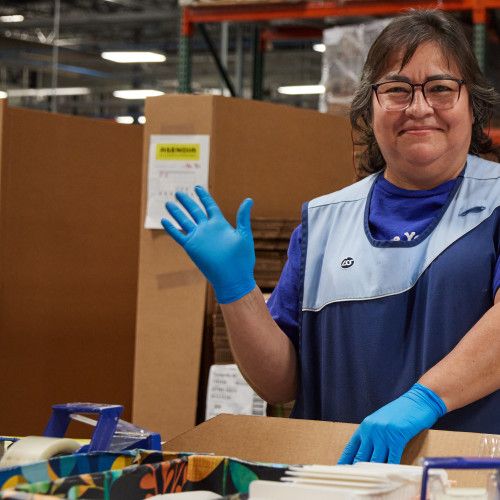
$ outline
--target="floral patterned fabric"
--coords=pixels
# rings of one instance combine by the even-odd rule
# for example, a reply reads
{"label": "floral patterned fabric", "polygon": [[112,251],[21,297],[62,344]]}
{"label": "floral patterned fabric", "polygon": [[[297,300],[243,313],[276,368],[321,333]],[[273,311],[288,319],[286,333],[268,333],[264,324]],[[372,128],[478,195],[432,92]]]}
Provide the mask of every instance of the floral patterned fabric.
{"label": "floral patterned fabric", "polygon": [[[244,498],[250,483],[253,479],[280,480],[288,466],[277,464],[266,464],[246,462],[226,457],[205,455],[190,455],[139,451],[133,459],[134,464],[120,469],[86,473],[31,483],[17,484],[15,491],[35,495],[53,495],[51,497],[73,499],[136,500],[159,494],[201,490],[208,490],[223,496],[237,495],[233,498]],[[10,491],[0,492],[0,498],[15,498]],[[35,497],[18,497],[25,499],[35,500]]]}
{"label": "floral patterned fabric", "polygon": [[70,476],[109,470],[117,470],[135,464],[159,462],[182,456],[182,454],[143,450],[129,450],[121,452],[98,452],[83,454],[77,454],[55,457],[50,459],[14,467],[0,468],[0,490],[13,488],[20,484],[50,481]]}

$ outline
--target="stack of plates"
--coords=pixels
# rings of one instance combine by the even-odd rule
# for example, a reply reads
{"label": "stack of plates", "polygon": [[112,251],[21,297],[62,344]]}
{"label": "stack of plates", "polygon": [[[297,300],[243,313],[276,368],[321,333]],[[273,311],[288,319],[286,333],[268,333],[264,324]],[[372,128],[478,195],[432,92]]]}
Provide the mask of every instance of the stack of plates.
{"label": "stack of plates", "polygon": [[[263,498],[280,500],[285,499],[305,498],[317,500],[352,499],[379,499],[390,500],[413,499],[419,496],[422,473],[422,468],[417,466],[411,466],[369,463],[358,463],[353,466],[322,466],[318,465],[290,467],[282,481],[286,483],[270,483],[258,485],[259,481],[252,483],[250,498],[257,500]],[[446,472],[441,470],[432,471],[430,479],[434,491],[439,490],[444,491],[447,480]]]}

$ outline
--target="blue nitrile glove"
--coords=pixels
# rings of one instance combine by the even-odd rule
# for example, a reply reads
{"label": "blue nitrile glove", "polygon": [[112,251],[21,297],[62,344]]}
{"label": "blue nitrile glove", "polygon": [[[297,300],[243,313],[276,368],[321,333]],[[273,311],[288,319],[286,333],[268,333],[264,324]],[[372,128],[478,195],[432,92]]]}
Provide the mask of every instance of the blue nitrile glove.
{"label": "blue nitrile glove", "polygon": [[206,211],[206,214],[198,204],[185,193],[176,192],[176,197],[192,218],[186,215],[175,202],[167,202],[166,207],[168,211],[177,222],[183,231],[176,228],[166,219],[162,219],[161,223],[168,234],[183,247],[186,252],[212,285],[219,303],[224,304],[236,301],[253,290],[256,285],[253,273],[255,262],[254,245],[250,221],[250,212],[253,202],[250,198],[245,199],[240,206],[237,215],[237,228],[233,228],[225,218],[214,200],[208,192],[200,186],[196,186],[195,191]]}
{"label": "blue nitrile glove", "polygon": [[365,418],[356,431],[347,445],[338,463],[343,464],[350,464],[361,461],[366,462],[399,463],[406,444],[415,436],[422,431],[429,428],[448,411],[441,398],[430,389],[417,382],[409,391]]}

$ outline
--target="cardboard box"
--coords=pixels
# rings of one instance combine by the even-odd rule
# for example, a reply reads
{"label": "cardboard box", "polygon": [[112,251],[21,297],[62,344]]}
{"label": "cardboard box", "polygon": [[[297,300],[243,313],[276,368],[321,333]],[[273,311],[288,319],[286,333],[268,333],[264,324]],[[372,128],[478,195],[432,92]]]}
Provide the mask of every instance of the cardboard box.
{"label": "cardboard box", "polygon": [[[349,439],[357,427],[356,424],[267,417],[220,415],[164,443],[165,450],[216,454],[239,458],[243,460],[290,464],[308,464],[335,465]],[[434,430],[429,430],[421,433],[408,444],[402,459],[403,464],[420,465],[420,459],[429,456],[479,456],[483,434]],[[484,475],[473,472],[448,471],[449,476],[459,481],[460,486],[483,485]]]}
{"label": "cardboard box", "polygon": [[131,419],[137,277],[138,261],[142,127],[120,125],[110,120],[93,119],[8,107],[6,101],[0,101],[0,365],[1,369],[0,430],[3,435],[42,434],[49,417],[52,404],[76,401],[110,402],[125,405],[124,419]]}
{"label": "cardboard box", "polygon": [[[143,153],[143,178],[142,221],[145,217],[149,140],[150,134],[210,134],[209,189],[230,222],[234,223],[237,208],[243,199],[249,196],[255,200],[251,216],[281,219],[300,219],[302,203],[321,194],[341,188],[354,181],[350,127],[346,119],[286,106],[239,99],[209,96],[167,95],[146,100],[146,120]],[[203,331],[206,314],[207,288],[204,278],[180,247],[162,231],[142,228],[141,232],[133,409],[133,419],[136,424],[158,431],[167,439],[195,426]]]}

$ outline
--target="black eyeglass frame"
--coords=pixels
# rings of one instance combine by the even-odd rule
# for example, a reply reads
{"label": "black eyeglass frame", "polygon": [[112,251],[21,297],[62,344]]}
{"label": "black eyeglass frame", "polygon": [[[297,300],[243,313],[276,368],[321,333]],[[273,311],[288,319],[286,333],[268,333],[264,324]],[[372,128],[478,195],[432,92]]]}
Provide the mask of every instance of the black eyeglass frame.
{"label": "black eyeglass frame", "polygon": [[461,87],[466,83],[464,79],[450,78],[430,78],[421,83],[414,84],[406,81],[398,80],[391,80],[371,85],[372,91],[374,91],[377,99],[381,107],[387,111],[391,111],[393,110],[387,110],[380,102],[378,92],[378,88],[382,85],[389,83],[403,83],[409,85],[412,89],[412,93],[411,98],[408,104],[404,107],[400,109],[394,111],[402,111],[410,107],[413,102],[415,94],[415,88],[420,87],[424,98],[427,104],[434,109],[434,107],[428,101],[424,91],[424,86],[428,83],[434,81],[440,80],[453,81],[459,84],[458,91],[458,95],[455,104],[450,108],[445,109],[452,109],[460,99]]}

